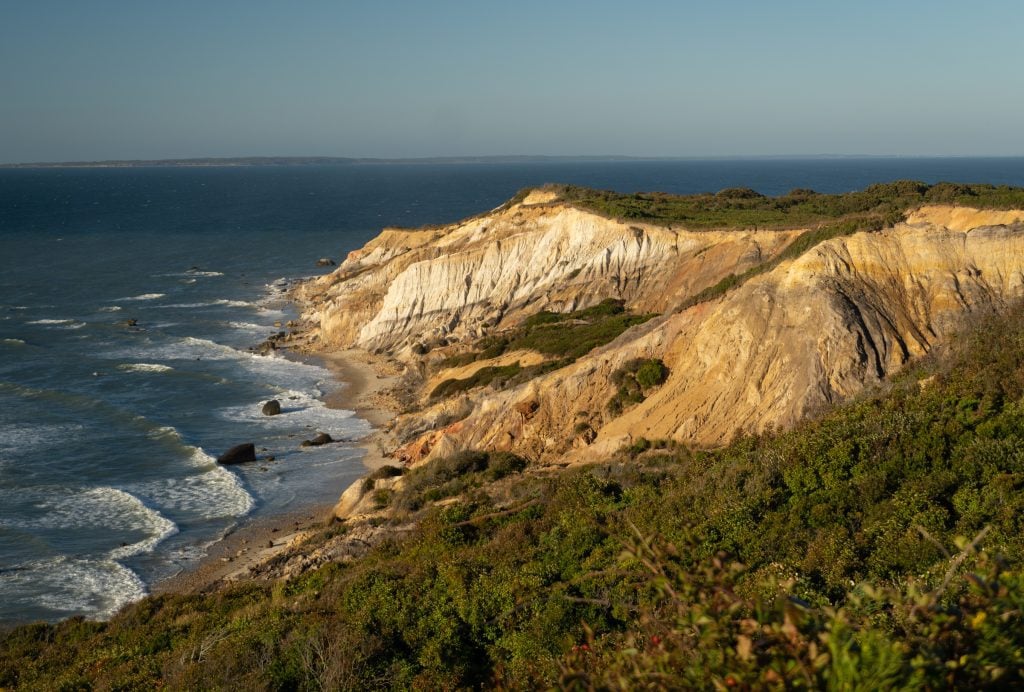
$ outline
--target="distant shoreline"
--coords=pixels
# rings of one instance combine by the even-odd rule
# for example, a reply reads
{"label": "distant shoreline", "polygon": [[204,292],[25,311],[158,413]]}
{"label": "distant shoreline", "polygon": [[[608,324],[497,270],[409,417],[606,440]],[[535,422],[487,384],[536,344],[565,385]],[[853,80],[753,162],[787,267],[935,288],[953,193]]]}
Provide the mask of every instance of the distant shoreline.
{"label": "distant shoreline", "polygon": [[515,155],[389,158],[331,157],[320,156],[298,157],[210,157],[173,159],[0,163],[0,170],[21,169],[137,168],[253,167],[260,166],[346,165],[422,165],[605,162],[634,162],[780,160],[807,160],[900,159],[1003,159],[1024,158],[1020,155],[917,155],[818,154],[814,155],[737,155],[715,156],[642,156],[608,155],[572,156]]}
{"label": "distant shoreline", "polygon": [[0,163],[0,169],[51,168],[132,168],[155,167],[233,167],[323,165],[383,165],[497,163],[589,162],[620,161],[669,160],[653,157],[607,156],[524,156],[441,157],[405,158],[297,157],[242,157],[141,160],[117,160],[64,162]]}

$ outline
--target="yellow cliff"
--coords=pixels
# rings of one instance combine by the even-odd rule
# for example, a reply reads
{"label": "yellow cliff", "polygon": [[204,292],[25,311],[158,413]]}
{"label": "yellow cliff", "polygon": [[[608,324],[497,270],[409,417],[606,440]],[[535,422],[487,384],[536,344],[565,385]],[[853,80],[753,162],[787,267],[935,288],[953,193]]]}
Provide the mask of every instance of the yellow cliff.
{"label": "yellow cliff", "polygon": [[[705,231],[611,219],[562,202],[551,192],[537,191],[485,215],[445,227],[412,231],[390,229],[351,255],[335,272],[305,284],[298,292],[314,349],[324,350],[354,347],[392,354],[406,365],[409,406],[393,425],[395,456],[409,463],[471,447],[514,450],[532,459],[585,458],[614,450],[636,438],[669,438],[697,446],[721,445],[736,434],[788,427],[822,407],[855,395],[940,343],[967,312],[1000,309],[1024,292],[1024,213],[938,205],[919,207],[889,229],[832,238],[749,279],[717,298],[692,305],[692,296],[726,278],[774,259],[806,229]],[[564,312],[594,305],[606,298],[620,298],[631,311],[659,315],[571,363],[511,388],[479,387],[439,401],[426,396],[444,377],[464,377],[485,366],[540,362],[537,354],[517,353],[443,370],[440,359],[486,334],[501,333],[541,310]],[[658,358],[669,368],[668,380],[635,405],[613,414],[607,404],[615,394],[614,374],[635,358]]]}

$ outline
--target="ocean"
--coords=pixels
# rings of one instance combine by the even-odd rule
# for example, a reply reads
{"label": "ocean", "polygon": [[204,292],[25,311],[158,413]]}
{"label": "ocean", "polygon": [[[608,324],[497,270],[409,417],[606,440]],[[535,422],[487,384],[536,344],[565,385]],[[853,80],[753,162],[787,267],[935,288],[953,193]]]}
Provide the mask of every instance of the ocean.
{"label": "ocean", "polygon": [[[314,266],[320,256],[340,260],[386,227],[449,222],[496,207],[524,187],[559,181],[615,190],[691,193],[747,186],[772,195],[798,187],[838,193],[897,178],[1024,185],[1024,159],[838,159],[334,165],[190,168],[0,169],[0,624],[80,616],[102,619],[146,593],[153,583],[194,565],[212,543],[247,517],[285,512],[333,500],[362,473],[361,452],[348,443],[303,450],[298,443],[320,430],[342,440],[356,440],[371,429],[350,411],[325,409],[320,397],[338,385],[316,361],[254,355],[248,350],[296,315],[282,294],[289,281],[327,271]],[[247,465],[220,467],[213,459],[229,446],[254,441],[262,460]],[[263,417],[259,406],[272,397],[284,402],[282,416]]]}

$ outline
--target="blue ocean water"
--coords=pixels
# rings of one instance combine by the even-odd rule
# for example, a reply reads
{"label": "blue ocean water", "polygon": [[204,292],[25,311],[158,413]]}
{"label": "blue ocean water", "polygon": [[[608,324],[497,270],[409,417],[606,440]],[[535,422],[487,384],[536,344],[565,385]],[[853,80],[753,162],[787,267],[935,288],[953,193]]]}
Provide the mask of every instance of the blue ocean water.
{"label": "blue ocean water", "polygon": [[[211,542],[245,517],[331,500],[362,471],[358,451],[343,445],[301,451],[297,443],[318,429],[340,438],[358,438],[370,428],[350,412],[324,409],[319,397],[334,384],[318,364],[255,356],[245,351],[295,315],[280,294],[286,281],[316,273],[314,261],[325,254],[339,259],[389,225],[411,226],[452,221],[493,208],[524,187],[559,181],[623,191],[702,192],[743,185],[774,195],[798,186],[834,193],[898,178],[1024,185],[1024,159],[818,159],[484,164],[0,170],[0,622],[51,620],[78,614],[102,618],[145,593],[149,585],[193,563]],[[214,456],[233,444],[250,440],[276,460],[229,468],[217,467]],[[283,400],[286,413],[270,419],[259,414],[260,404],[271,397]]]}

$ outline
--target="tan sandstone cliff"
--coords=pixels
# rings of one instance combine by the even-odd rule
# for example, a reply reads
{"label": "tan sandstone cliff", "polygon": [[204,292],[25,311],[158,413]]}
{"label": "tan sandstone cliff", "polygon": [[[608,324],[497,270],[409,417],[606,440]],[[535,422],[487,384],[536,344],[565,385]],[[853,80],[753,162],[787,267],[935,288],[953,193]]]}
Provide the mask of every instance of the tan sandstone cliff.
{"label": "tan sandstone cliff", "polygon": [[[398,455],[412,461],[474,447],[516,450],[532,458],[585,456],[611,451],[637,437],[670,438],[699,446],[721,445],[735,434],[788,426],[822,406],[856,394],[927,351],[953,329],[964,311],[998,308],[1024,292],[1024,213],[935,206],[919,209],[894,228],[833,239],[744,283],[716,300],[681,309],[687,298],[723,278],[775,257],[802,231],[697,231],[615,221],[560,203],[546,193],[538,192],[490,214],[439,229],[412,231],[388,230],[351,256],[333,273],[305,285],[299,293],[317,348],[360,347],[394,352],[422,376],[418,409],[397,419]],[[621,298],[632,311],[661,314],[569,365],[511,389],[478,388],[450,400],[432,403],[422,395],[440,376],[421,364],[482,334],[503,330],[541,309],[566,311],[594,304],[607,297]],[[661,358],[671,371],[667,381],[641,402],[614,418],[607,410],[613,373],[632,358]],[[462,375],[489,362],[463,366]],[[422,347],[438,349],[421,359]]]}
{"label": "tan sandstone cliff", "polygon": [[298,293],[321,349],[348,347],[397,350],[415,343],[436,343],[443,339],[464,339],[511,325],[542,309],[560,311],[593,305],[608,297],[624,299],[630,307],[639,311],[663,312],[730,273],[743,270],[779,253],[800,231],[722,232],[691,232],[654,225],[613,221],[554,201],[551,194],[537,190],[522,201],[483,216],[438,229],[412,231],[389,229],[347,258],[336,271],[304,285]]}

